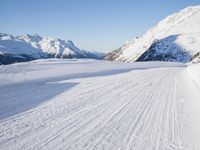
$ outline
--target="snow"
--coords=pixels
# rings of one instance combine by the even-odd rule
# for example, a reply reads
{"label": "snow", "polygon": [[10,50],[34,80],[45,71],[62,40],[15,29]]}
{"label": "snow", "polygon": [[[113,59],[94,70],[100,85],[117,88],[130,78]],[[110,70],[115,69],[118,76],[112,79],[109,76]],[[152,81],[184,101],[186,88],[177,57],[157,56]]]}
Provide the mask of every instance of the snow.
{"label": "snow", "polygon": [[23,55],[24,54],[30,56],[34,58],[45,58],[49,57],[64,58],[89,58],[100,59],[105,54],[99,53],[91,52],[83,50],[80,49],[75,46],[72,41],[68,40],[69,41],[58,39],[53,39],[49,37],[40,37],[40,36],[36,34],[32,35],[26,34],[28,35],[14,36],[2,33],[0,33],[0,53],[19,55]]}
{"label": "snow", "polygon": [[165,149],[200,150],[200,121],[199,117],[200,113],[200,89],[193,80],[188,72],[188,68],[194,71],[200,65],[193,65],[188,67],[180,63],[158,62],[142,62],[126,63],[102,61],[87,59],[48,59],[2,66],[0,66],[0,149],[17,149],[21,150],[26,149],[95,149],[108,149],[161,150]]}
{"label": "snow", "polygon": [[[181,11],[177,13],[175,13],[169,16],[147,31],[142,37],[138,38],[137,38],[132,42],[130,44],[126,44],[120,48],[122,50],[118,51],[119,55],[117,58],[114,59],[114,60],[126,62],[135,61],[146,51],[147,51],[154,42],[155,41],[162,41],[164,45],[165,46],[159,50],[164,50],[164,47],[172,45],[174,47],[170,50],[174,54],[179,53],[182,51],[187,53],[189,55],[178,56],[176,61],[183,62],[189,62],[192,57],[200,51],[199,46],[200,48],[200,6],[194,6],[192,7],[188,7]],[[172,37],[172,36],[176,38],[172,41],[168,41],[168,37]],[[116,54],[116,51],[112,52]]]}
{"label": "snow", "polygon": [[193,65],[190,64],[187,69],[189,74],[190,74],[195,83],[197,83],[199,86],[200,88],[200,63],[196,63],[198,64],[191,64]]}

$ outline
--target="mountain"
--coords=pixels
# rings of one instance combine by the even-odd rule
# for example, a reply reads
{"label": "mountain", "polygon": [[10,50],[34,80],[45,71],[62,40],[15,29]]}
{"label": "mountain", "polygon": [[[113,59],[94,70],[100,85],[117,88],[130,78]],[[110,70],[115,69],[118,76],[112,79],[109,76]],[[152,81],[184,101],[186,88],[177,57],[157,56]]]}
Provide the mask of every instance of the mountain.
{"label": "mountain", "polygon": [[200,51],[200,6],[192,6],[184,9],[177,13],[175,13],[167,17],[156,25],[150,29],[140,38],[136,38],[130,42],[126,43],[121,47],[106,55],[103,59],[111,60],[115,60],[124,62],[137,61],[174,61],[186,63],[192,60],[197,56]]}
{"label": "mountain", "polygon": [[87,58],[100,59],[103,57],[103,53],[91,52],[85,50],[81,50],[74,45],[72,41],[68,40],[69,41],[58,39],[53,39],[48,37],[44,37],[44,38],[36,34],[32,35],[26,34],[28,35],[14,36],[4,33],[0,33],[0,64],[11,64],[9,63],[28,61],[41,58]]}

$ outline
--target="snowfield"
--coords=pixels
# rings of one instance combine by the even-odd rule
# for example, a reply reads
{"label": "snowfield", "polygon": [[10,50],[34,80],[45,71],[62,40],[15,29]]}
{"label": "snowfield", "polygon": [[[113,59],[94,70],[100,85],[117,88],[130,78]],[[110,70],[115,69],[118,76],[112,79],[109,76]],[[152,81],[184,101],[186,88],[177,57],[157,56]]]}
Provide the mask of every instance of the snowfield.
{"label": "snowfield", "polygon": [[30,149],[68,149],[80,150],[93,149],[109,149],[156,150],[200,150],[200,89],[195,82],[191,75],[197,73],[189,71],[186,65],[178,63],[162,62],[137,62],[124,64],[119,62],[113,62],[85,59],[79,60],[75,59],[69,60],[48,59],[4,66],[0,66],[0,149],[3,150],[13,149],[17,150]]}

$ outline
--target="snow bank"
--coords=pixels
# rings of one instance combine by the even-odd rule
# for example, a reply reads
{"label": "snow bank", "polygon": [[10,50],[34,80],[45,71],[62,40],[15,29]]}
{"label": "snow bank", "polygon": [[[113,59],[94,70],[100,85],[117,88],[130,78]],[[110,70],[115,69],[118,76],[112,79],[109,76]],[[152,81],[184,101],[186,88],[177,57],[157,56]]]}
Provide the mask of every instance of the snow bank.
{"label": "snow bank", "polygon": [[200,63],[196,64],[190,65],[187,67],[187,70],[190,75],[195,82],[200,86]]}

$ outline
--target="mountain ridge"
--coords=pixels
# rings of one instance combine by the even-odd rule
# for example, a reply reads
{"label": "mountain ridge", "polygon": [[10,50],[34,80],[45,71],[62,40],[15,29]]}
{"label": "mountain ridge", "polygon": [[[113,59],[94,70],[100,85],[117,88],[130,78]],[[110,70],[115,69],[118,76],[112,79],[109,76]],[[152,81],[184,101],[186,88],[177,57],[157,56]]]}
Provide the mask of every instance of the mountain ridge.
{"label": "mountain ridge", "polygon": [[36,59],[45,58],[85,58],[100,59],[102,58],[104,54],[103,53],[88,51],[80,49],[74,45],[74,43],[70,40],[63,40],[58,38],[54,39],[53,39],[49,37],[42,37],[37,34],[31,35],[30,34],[14,36],[9,34],[4,33],[0,33],[0,64],[8,64],[16,62],[21,62],[28,61]]}
{"label": "mountain ridge", "polygon": [[[145,60],[141,59],[141,56],[149,50],[154,44],[154,47],[158,47],[161,45],[155,43],[155,41],[159,41],[163,43],[163,45],[167,52],[163,51],[162,47],[154,49],[155,54],[153,54],[151,50],[151,54],[156,56],[152,60],[161,61],[176,61],[185,63],[191,61],[196,54],[200,51],[199,46],[200,48],[200,6],[190,6],[182,10],[169,16],[162,20],[157,24],[149,29],[142,37],[134,39],[130,44],[126,44],[117,49],[110,53],[105,56],[104,59],[109,60],[113,60],[125,62],[136,61],[143,61],[150,60],[149,58]],[[169,59],[158,59],[161,57],[156,57],[160,53],[161,49],[164,53],[161,54],[167,53]],[[169,43],[170,39],[167,37],[177,37]],[[175,55],[180,56],[173,59]],[[184,53],[181,57],[180,53]],[[168,46],[171,48],[166,48]],[[171,59],[169,56],[170,53]]]}

